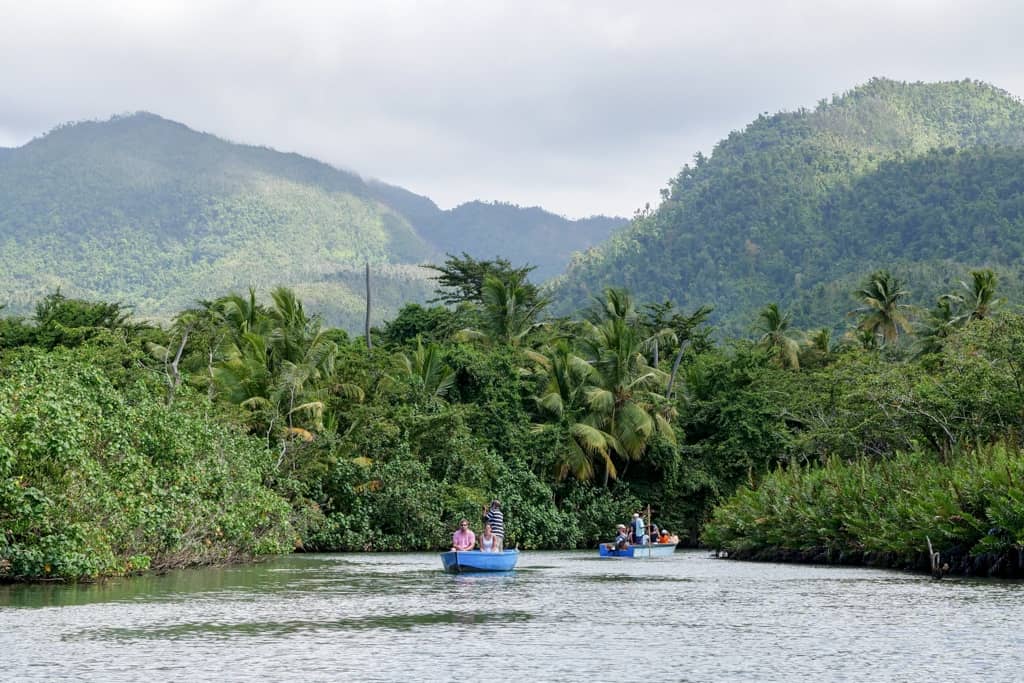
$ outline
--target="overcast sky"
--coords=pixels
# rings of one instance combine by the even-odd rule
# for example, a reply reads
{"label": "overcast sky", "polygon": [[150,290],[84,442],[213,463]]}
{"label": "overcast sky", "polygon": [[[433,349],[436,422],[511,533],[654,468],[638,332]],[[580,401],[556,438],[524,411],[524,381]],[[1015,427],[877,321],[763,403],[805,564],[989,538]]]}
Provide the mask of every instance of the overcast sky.
{"label": "overcast sky", "polygon": [[572,217],[602,213],[628,216],[647,202],[656,203],[659,191],[698,150],[709,154],[715,142],[763,112],[797,109],[880,76],[913,81],[979,79],[1024,96],[1024,4],[1019,0],[924,1],[876,0],[605,2],[382,1],[303,3],[245,1],[161,2],[67,2],[0,0],[0,146],[18,146],[64,122],[146,110],[235,141],[293,151],[428,195],[445,209],[473,198],[536,205]]}

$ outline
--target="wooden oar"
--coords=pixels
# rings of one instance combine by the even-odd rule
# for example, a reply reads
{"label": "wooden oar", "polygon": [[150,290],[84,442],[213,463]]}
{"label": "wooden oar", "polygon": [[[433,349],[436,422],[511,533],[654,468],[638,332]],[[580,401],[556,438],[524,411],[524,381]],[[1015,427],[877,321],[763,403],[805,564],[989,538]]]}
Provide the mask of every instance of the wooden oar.
{"label": "wooden oar", "polygon": [[[651,508],[649,503],[647,509],[647,529],[649,533],[651,529]],[[649,559],[651,559],[653,555],[653,537],[650,537],[648,545]]]}

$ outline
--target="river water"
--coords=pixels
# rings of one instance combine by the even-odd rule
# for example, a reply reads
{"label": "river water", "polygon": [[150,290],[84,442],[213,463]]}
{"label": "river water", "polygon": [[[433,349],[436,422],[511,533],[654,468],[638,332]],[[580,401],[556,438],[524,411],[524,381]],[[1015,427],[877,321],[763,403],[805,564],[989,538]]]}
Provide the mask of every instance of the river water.
{"label": "river water", "polygon": [[1024,679],[1024,584],[989,580],[946,578],[870,569],[733,562],[713,559],[701,551],[681,551],[663,560],[598,559],[595,552],[522,552],[518,570],[508,575],[445,575],[437,554],[292,555],[255,565],[193,570],[79,586],[0,586],[0,680],[8,681],[465,681],[613,681],[1012,681]]}

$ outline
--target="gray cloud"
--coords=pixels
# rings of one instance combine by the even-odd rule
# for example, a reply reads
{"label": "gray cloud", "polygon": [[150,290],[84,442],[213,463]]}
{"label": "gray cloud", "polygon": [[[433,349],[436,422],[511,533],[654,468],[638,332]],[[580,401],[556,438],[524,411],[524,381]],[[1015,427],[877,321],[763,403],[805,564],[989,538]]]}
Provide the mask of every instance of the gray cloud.
{"label": "gray cloud", "polygon": [[914,80],[980,79],[1024,95],[1022,31],[1024,14],[1015,1],[705,2],[652,2],[625,8],[620,2],[376,2],[372,3],[170,2],[19,3],[0,1],[0,145],[19,145],[59,123],[145,109],[233,140],[295,151],[428,195],[444,207],[477,198],[536,204],[574,217],[600,212],[624,215],[657,198],[659,189],[699,150],[708,153],[715,142],[761,113],[807,106],[877,76]]}

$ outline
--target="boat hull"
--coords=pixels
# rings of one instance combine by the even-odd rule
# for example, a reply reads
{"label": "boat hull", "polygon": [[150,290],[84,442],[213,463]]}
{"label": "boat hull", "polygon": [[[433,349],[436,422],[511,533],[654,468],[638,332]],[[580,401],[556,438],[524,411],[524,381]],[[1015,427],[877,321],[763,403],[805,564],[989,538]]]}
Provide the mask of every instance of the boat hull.
{"label": "boat hull", "polygon": [[599,553],[601,557],[617,557],[641,559],[668,557],[672,556],[675,550],[677,544],[673,543],[660,543],[649,545],[633,545],[626,549],[614,550],[609,550],[607,544],[601,544],[599,547]]}
{"label": "boat hull", "polygon": [[506,550],[502,552],[484,552],[475,550],[473,551],[450,551],[441,553],[441,559],[445,571],[451,573],[488,572],[500,572],[513,570],[517,562],[519,553],[517,550]]}

